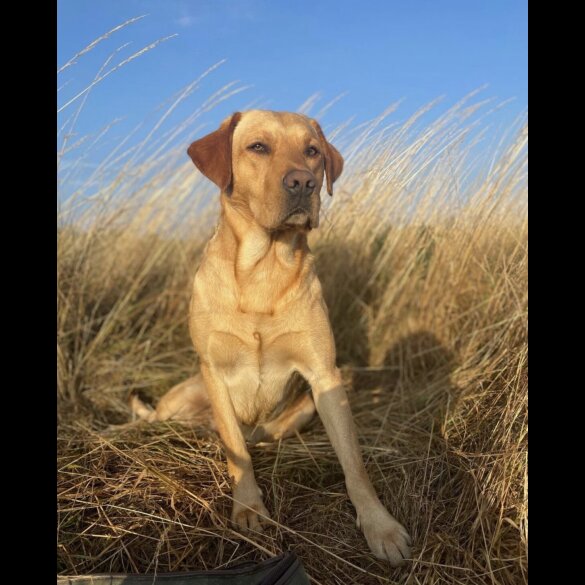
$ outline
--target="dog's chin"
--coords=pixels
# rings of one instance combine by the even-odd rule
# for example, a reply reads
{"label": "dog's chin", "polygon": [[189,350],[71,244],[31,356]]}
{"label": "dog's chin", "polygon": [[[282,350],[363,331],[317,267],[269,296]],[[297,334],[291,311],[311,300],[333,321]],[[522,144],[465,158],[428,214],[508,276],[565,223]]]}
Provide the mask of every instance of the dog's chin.
{"label": "dog's chin", "polygon": [[297,209],[287,215],[283,220],[280,225],[280,229],[291,229],[310,230],[312,227],[312,223],[310,215],[308,211]]}

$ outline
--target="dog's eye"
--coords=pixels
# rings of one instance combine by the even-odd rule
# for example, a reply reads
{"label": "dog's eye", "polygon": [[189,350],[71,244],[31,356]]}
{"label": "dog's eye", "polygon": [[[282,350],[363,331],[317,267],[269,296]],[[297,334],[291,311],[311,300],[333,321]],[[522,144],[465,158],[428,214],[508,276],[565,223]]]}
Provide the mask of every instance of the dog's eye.
{"label": "dog's eye", "polygon": [[268,153],[269,149],[268,148],[265,144],[258,142],[248,146],[248,150],[250,150],[259,153],[264,154]]}
{"label": "dog's eye", "polygon": [[319,154],[319,150],[316,148],[312,146],[311,146],[307,148],[305,152],[305,155],[309,157],[314,157],[318,155]]}

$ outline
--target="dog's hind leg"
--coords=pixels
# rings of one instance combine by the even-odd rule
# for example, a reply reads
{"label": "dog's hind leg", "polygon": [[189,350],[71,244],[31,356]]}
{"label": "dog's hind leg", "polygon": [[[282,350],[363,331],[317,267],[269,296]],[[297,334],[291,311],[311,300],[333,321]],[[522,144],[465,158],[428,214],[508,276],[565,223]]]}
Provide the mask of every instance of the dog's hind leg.
{"label": "dog's hind leg", "polygon": [[155,410],[145,403],[134,393],[129,397],[129,404],[133,417],[133,421],[123,424],[111,425],[104,430],[102,434],[110,434],[117,431],[135,426],[143,422],[151,422],[173,420],[189,425],[199,424],[215,429],[208,396],[202,377],[198,374],[171,388],[159,401]]}
{"label": "dog's hind leg", "polygon": [[160,400],[157,405],[155,421],[174,420],[189,424],[199,423],[203,422],[213,424],[213,420],[209,398],[205,384],[201,375],[197,374],[170,389]]}
{"label": "dog's hind leg", "polygon": [[148,406],[136,396],[132,396],[130,404],[133,414],[139,418],[149,422],[175,420],[187,424],[203,423],[210,424],[213,428],[213,418],[211,414],[210,403],[203,378],[199,374],[186,380],[175,386],[162,396],[154,410]]}
{"label": "dog's hind leg", "polygon": [[130,407],[134,418],[135,416],[139,420],[144,420],[149,422],[153,422],[156,418],[156,411],[151,407],[143,402],[136,394],[132,394],[130,398]]}
{"label": "dog's hind leg", "polygon": [[268,442],[275,441],[292,436],[303,428],[311,419],[315,412],[315,405],[310,393],[306,392],[301,396],[288,408],[273,420],[269,421],[258,426],[251,430],[247,438],[250,443],[255,444],[261,442]]}

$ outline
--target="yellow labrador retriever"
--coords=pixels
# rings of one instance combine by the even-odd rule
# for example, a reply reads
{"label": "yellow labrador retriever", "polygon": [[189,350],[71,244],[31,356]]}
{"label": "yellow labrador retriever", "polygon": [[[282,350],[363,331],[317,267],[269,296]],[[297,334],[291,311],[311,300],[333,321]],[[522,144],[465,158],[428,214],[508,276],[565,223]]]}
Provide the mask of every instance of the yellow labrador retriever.
{"label": "yellow labrador retriever", "polygon": [[[221,215],[214,235],[208,243],[194,281],[190,312],[190,333],[201,362],[201,373],[170,390],[160,401],[154,412],[134,396],[132,408],[139,417],[152,421],[172,419],[193,422],[211,414],[226,451],[228,470],[233,486],[232,521],[242,529],[261,530],[261,521],[269,516],[258,487],[246,441],[271,440],[294,434],[318,411],[344,472],[348,493],[357,513],[357,522],[375,556],[398,566],[409,556],[410,537],[404,527],[386,510],[377,496],[365,470],[348,401],[336,362],[335,345],[321,288],[307,242],[307,233],[319,225],[320,193],[324,177],[329,195],[344,166],[340,153],[326,140],[318,122],[300,114],[265,111],[236,112],[224,121],[219,129],[191,144],[187,152],[199,170],[221,189]],[[313,394],[294,392],[299,374],[309,383]]]}

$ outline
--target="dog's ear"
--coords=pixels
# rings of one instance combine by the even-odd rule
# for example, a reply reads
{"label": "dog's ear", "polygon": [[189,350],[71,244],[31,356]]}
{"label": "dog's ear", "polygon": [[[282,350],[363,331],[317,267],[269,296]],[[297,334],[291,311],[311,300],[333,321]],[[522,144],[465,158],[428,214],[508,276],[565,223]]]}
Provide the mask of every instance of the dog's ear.
{"label": "dog's ear", "polygon": [[197,168],[223,191],[230,191],[232,184],[232,142],[234,129],[241,118],[241,113],[237,112],[224,120],[217,130],[192,143],[187,151]]}
{"label": "dog's ear", "polygon": [[317,132],[321,141],[325,161],[325,169],[328,195],[333,196],[333,184],[340,176],[343,170],[344,161],[343,158],[337,149],[327,141],[319,124],[315,120],[311,119],[311,123]]}

